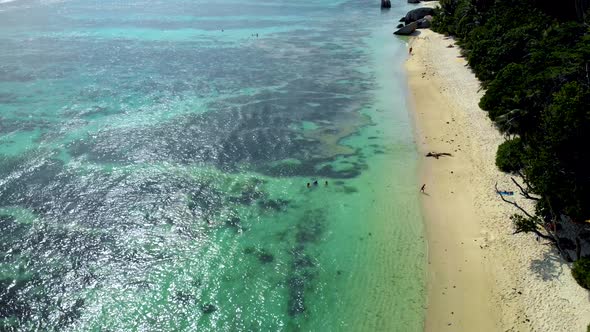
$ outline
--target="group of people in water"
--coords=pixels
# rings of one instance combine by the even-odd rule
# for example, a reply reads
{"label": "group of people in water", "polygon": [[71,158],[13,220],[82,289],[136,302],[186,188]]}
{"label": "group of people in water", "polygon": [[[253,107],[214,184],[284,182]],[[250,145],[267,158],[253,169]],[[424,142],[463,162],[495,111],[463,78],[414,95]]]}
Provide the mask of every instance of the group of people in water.
{"label": "group of people in water", "polygon": [[[307,188],[309,188],[313,185],[314,186],[318,186],[319,184],[317,180],[316,180],[314,181],[312,182],[314,183],[310,183],[308,182],[307,184]],[[324,185],[327,186],[328,186],[328,181],[325,181]]]}
{"label": "group of people in water", "polygon": [[[307,184],[307,188],[311,188],[313,184],[313,186],[319,186],[319,184],[318,180],[316,180],[311,183],[309,181]],[[425,190],[426,184],[423,184],[420,189],[421,194],[422,193],[425,193]],[[325,181],[324,184],[326,186],[328,186],[328,181]]]}
{"label": "group of people in water", "polygon": [[[253,34],[251,34],[251,37],[255,37],[258,38],[259,36],[259,34],[257,33]],[[224,29],[221,29],[221,32],[224,32]]]}
{"label": "group of people in water", "polygon": [[[313,184],[313,186],[319,186],[319,184],[318,180],[316,180],[311,183],[309,181],[307,184],[307,188],[311,188]],[[423,184],[420,189],[421,194],[422,193],[425,193],[425,190],[426,184]],[[326,186],[328,186],[328,181],[325,181],[324,184]]]}

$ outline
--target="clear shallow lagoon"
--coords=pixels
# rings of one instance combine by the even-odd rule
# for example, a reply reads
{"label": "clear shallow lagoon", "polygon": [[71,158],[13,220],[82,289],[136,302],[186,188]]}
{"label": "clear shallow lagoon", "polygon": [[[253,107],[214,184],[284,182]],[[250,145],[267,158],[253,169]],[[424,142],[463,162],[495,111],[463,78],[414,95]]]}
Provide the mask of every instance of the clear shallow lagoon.
{"label": "clear shallow lagoon", "polygon": [[[377,1],[274,0],[216,1],[70,1],[24,0],[0,3],[0,328],[9,331],[421,331],[423,319],[425,252],[416,181],[416,154],[406,102],[406,84],[401,64],[407,53],[404,41],[391,35],[395,23],[410,7],[406,5],[381,13]],[[316,179],[319,186],[305,186]]]}

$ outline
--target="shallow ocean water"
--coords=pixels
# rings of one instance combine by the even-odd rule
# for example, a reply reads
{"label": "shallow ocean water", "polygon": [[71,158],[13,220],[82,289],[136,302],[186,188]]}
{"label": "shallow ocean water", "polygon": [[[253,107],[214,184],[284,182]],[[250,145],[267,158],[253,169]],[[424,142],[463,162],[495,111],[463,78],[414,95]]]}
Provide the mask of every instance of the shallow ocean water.
{"label": "shallow ocean water", "polygon": [[407,54],[405,41],[390,34],[398,19],[411,7],[405,4],[382,13],[374,1],[277,0],[213,1],[160,1],[20,0],[0,4],[0,325],[6,331],[419,331],[423,325],[425,251],[416,182],[416,153],[406,98],[406,84],[401,64]]}

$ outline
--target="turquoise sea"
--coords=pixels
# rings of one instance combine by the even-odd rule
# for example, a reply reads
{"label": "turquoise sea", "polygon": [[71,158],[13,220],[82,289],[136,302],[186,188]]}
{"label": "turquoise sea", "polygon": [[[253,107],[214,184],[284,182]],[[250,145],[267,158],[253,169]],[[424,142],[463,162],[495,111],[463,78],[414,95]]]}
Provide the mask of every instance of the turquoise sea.
{"label": "turquoise sea", "polygon": [[395,1],[393,10],[380,12],[378,0],[152,0],[2,0],[0,8],[0,331],[422,331],[425,297],[425,244],[418,200],[417,155],[406,97],[406,83],[402,65],[407,53],[406,41],[391,34],[398,20],[411,6]]}

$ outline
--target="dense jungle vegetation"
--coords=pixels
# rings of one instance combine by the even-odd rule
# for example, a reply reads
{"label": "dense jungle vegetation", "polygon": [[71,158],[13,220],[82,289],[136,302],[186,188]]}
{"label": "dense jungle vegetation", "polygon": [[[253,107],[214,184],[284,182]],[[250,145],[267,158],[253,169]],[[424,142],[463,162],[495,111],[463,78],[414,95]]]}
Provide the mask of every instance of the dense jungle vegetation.
{"label": "dense jungle vegetation", "polygon": [[[576,254],[570,256],[563,250],[566,245],[557,231],[565,222],[586,233],[590,216],[590,28],[586,21],[590,0],[570,0],[565,2],[524,0],[442,0],[433,25],[433,30],[456,36],[470,66],[481,82],[485,93],[479,104],[507,139],[498,149],[496,163],[502,171],[514,173],[522,195],[535,201],[536,211],[512,216],[517,232],[532,232],[554,243],[566,259],[578,260],[581,252],[580,248],[575,249]],[[574,240],[575,246],[580,247],[579,233]],[[586,262],[588,269],[586,279],[590,274],[590,268]]]}

